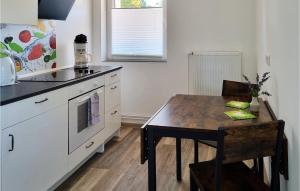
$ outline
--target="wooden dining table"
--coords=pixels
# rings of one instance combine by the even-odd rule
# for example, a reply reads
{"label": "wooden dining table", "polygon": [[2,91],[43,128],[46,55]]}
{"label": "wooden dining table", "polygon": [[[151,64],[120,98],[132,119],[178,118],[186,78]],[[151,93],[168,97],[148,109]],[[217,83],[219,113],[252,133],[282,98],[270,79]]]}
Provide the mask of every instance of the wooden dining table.
{"label": "wooden dining table", "polygon": [[228,101],[237,100],[237,101],[241,99],[237,97],[209,96],[189,95],[175,95],[165,104],[145,123],[141,129],[141,163],[144,164],[148,159],[148,191],[156,191],[156,146],[161,138],[166,137],[171,137],[176,138],[176,157],[177,179],[179,182],[181,179],[181,139],[205,140],[210,141],[217,141],[217,132],[219,127],[253,124],[258,123],[269,122],[274,120],[274,113],[270,109],[269,105],[260,100],[260,104],[259,113],[256,117],[256,119],[242,120],[233,120],[224,114],[225,111],[236,110],[236,109],[226,107],[225,105]]}

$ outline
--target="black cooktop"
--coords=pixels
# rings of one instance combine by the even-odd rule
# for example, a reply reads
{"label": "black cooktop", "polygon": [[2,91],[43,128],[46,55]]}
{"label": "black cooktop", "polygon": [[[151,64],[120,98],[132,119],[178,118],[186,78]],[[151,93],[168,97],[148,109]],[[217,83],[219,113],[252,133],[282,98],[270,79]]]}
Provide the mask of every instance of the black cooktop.
{"label": "black cooktop", "polygon": [[20,81],[24,81],[24,82],[28,81],[33,82],[31,81],[40,82],[64,82],[74,80],[80,78],[87,77],[87,76],[102,72],[102,71],[106,69],[106,67],[104,66],[89,66],[89,67],[82,69],[70,68],[59,70],[52,72],[42,74],[24,78],[18,80]]}

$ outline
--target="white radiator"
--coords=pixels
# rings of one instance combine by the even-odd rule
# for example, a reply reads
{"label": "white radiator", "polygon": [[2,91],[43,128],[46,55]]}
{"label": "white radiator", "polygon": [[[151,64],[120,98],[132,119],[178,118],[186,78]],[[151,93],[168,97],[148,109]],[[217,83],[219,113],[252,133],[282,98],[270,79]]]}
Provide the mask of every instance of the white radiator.
{"label": "white radiator", "polygon": [[219,96],[222,92],[222,86],[223,80],[241,81],[242,75],[242,52],[204,52],[197,54],[189,54],[189,94],[204,95]]}

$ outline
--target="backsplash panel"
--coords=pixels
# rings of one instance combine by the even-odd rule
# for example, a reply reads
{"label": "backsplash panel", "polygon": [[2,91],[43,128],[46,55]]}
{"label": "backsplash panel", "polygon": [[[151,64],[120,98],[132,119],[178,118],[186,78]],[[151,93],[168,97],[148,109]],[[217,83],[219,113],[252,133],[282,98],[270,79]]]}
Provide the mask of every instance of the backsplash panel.
{"label": "backsplash panel", "polygon": [[[24,62],[22,63],[16,63],[17,73],[19,75],[27,74],[33,72],[50,69],[52,68],[56,68],[56,22],[51,20],[39,20],[38,26],[22,25],[0,24],[0,49],[7,49],[16,56]],[[8,55],[0,52],[0,59]]]}

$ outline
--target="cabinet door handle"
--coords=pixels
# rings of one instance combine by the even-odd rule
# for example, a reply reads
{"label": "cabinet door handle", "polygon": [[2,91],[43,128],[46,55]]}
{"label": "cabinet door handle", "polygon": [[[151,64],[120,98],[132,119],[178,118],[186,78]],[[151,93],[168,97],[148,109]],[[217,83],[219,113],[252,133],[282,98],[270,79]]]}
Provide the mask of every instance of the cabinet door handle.
{"label": "cabinet door handle", "polygon": [[86,150],[87,149],[94,145],[94,142],[91,142],[90,144],[86,146]]}
{"label": "cabinet door handle", "polygon": [[115,110],[112,114],[111,112],[111,115],[114,115],[118,113],[117,109],[116,112]]}
{"label": "cabinet door handle", "polygon": [[112,76],[111,74],[111,78],[113,78],[117,76],[117,74],[113,74]]}
{"label": "cabinet door handle", "polygon": [[117,89],[117,86],[115,86],[110,89],[112,90]]}
{"label": "cabinet door handle", "polygon": [[49,100],[50,99],[46,98],[40,101],[35,102],[35,104],[39,104],[45,102]]}
{"label": "cabinet door handle", "polygon": [[9,152],[12,152],[14,149],[14,135],[10,134],[9,133],[9,137],[11,137],[11,149],[9,149]]}

